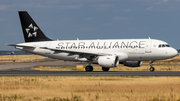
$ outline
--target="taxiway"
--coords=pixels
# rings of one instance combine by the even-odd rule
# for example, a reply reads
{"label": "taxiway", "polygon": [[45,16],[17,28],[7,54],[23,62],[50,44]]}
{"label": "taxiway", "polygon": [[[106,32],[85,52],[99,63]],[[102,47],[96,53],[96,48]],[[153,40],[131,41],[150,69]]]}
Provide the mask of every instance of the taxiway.
{"label": "taxiway", "polygon": [[84,71],[34,71],[28,70],[30,71],[13,70],[8,70],[10,71],[0,71],[0,76],[180,76],[180,72],[176,71],[156,71],[152,72],[146,71],[111,71],[107,72],[99,71],[88,72]]}
{"label": "taxiway", "polygon": [[109,72],[97,71],[90,72],[82,71],[35,71],[28,68],[30,68],[40,66],[64,66],[81,65],[85,64],[87,63],[73,62],[55,61],[51,61],[53,62],[43,62],[25,63],[12,63],[0,64],[0,76],[180,76],[180,71],[156,71],[152,72],[148,71],[107,71]]}

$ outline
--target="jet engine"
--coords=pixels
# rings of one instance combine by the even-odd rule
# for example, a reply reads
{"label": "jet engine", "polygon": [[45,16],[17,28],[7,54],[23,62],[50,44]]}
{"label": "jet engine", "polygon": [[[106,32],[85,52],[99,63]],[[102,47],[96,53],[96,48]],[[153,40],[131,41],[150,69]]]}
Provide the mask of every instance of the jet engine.
{"label": "jet engine", "polygon": [[109,68],[112,67],[117,67],[119,64],[119,60],[118,56],[112,55],[114,56],[100,56],[98,59],[98,63],[100,66]]}
{"label": "jet engine", "polygon": [[140,67],[142,65],[142,61],[125,61],[127,62],[123,62],[124,66],[133,67]]}

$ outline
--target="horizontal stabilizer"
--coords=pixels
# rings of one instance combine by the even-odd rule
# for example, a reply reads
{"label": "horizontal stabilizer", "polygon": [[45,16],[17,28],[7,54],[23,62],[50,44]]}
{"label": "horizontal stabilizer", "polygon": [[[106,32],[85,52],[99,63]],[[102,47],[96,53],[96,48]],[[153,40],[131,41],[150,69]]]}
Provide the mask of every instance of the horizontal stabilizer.
{"label": "horizontal stabilizer", "polygon": [[10,46],[19,47],[26,47],[30,48],[34,48],[36,47],[30,46],[19,45],[13,44],[6,44],[6,46]]}

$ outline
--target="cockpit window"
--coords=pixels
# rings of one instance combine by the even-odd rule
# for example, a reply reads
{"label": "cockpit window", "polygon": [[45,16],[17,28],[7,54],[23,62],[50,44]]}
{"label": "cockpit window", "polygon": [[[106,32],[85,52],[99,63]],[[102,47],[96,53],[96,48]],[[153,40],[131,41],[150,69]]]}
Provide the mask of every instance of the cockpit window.
{"label": "cockpit window", "polygon": [[170,47],[171,46],[167,44],[166,47]]}
{"label": "cockpit window", "polygon": [[159,46],[157,47],[161,48],[162,46],[162,48],[166,47],[170,47],[170,45],[166,44],[159,44]]}

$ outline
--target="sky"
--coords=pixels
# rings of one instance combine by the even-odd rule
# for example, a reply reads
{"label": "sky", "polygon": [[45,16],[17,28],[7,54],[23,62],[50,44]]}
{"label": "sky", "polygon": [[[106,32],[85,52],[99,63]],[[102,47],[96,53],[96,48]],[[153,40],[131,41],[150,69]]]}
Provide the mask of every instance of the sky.
{"label": "sky", "polygon": [[137,39],[146,38],[157,39],[162,40],[168,43],[176,49],[180,49],[180,0],[0,0],[0,46],[0,50],[17,50],[13,47],[5,46],[5,44],[14,44],[23,43],[24,39],[22,31],[18,14],[18,11],[27,11],[35,21],[44,33],[50,38],[54,40],[76,40],[78,37],[80,40],[91,39]]}

